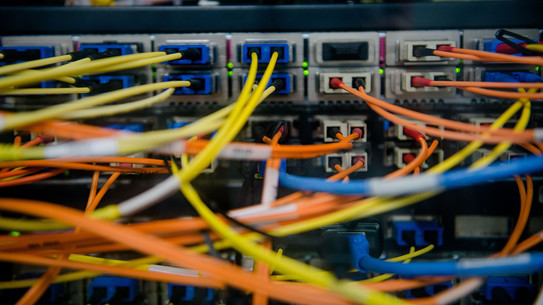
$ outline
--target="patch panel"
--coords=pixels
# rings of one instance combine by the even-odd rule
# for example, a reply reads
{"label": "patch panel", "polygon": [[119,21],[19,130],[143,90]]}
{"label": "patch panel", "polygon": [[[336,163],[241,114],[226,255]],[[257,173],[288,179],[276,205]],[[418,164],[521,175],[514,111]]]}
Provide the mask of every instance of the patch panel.
{"label": "patch panel", "polygon": [[[89,81],[92,83],[97,84],[104,85],[101,88],[100,93],[123,89],[133,87],[135,82],[135,75],[93,75],[91,76],[85,76],[81,77],[81,79]],[[91,95],[89,94],[83,94],[86,95]]]}
{"label": "patch panel", "polygon": [[334,78],[339,78],[347,85],[357,89],[360,84],[364,86],[365,92],[372,96],[379,96],[381,88],[380,76],[378,67],[368,67],[354,68],[340,67],[336,68],[326,67],[310,67],[308,70],[308,102],[313,103],[321,101],[357,101],[361,99],[340,88],[338,89],[330,87],[330,80]]}
{"label": "patch panel", "polygon": [[161,80],[165,82],[170,81],[191,81],[191,85],[188,87],[179,87],[174,90],[174,95],[210,95],[215,92],[219,89],[214,86],[217,83],[213,76],[213,75],[202,72],[198,74],[174,74],[164,75]]}
{"label": "patch panel", "polygon": [[199,50],[201,54],[201,58],[197,59],[180,59],[162,63],[162,65],[167,65],[182,69],[186,68],[199,67],[207,68],[210,67],[219,67],[223,68],[226,66],[227,60],[226,34],[217,33],[213,34],[159,34],[154,36],[154,47],[156,51],[177,52],[191,48],[195,48]]}
{"label": "patch panel", "polygon": [[[296,86],[295,79],[294,75],[291,75],[287,73],[273,73],[267,85],[268,88],[273,83],[278,82],[283,84],[283,88],[280,88],[271,94],[284,95],[291,94]],[[260,83],[263,76],[262,74],[257,74],[255,78],[255,83]],[[243,84],[244,86],[248,75],[244,75],[243,78]]]}
{"label": "patch panel", "polygon": [[431,244],[438,246],[443,245],[443,229],[436,221],[393,221],[392,225],[393,227],[393,238],[398,246],[427,246]]}
{"label": "patch panel", "polygon": [[[271,95],[264,100],[264,103],[269,102],[300,103],[304,102],[303,78],[304,79],[302,68],[291,68],[281,69],[277,68],[271,77],[269,84],[276,80],[281,80],[286,85],[277,92],[272,93]],[[244,69],[239,69],[237,68],[232,70],[232,96],[237,97],[241,91],[247,77],[248,71]],[[256,77],[256,81],[261,80],[262,74],[258,73]]]}
{"label": "patch panel", "polygon": [[430,55],[423,52],[418,53],[425,48],[435,49],[441,45],[454,46],[460,46],[460,31],[452,30],[450,31],[392,31],[386,32],[386,65],[391,66],[426,65],[432,64],[453,65],[459,62],[455,59]]}
{"label": "patch panel", "polygon": [[481,292],[487,301],[491,301],[514,302],[514,304],[530,304],[534,301],[534,297],[533,287],[528,278],[524,277],[491,277],[486,280],[485,285],[481,288]]}
{"label": "patch panel", "polygon": [[337,78],[347,85],[353,88],[357,89],[361,86],[363,86],[366,93],[370,93],[372,89],[372,81],[371,72],[353,73],[334,73],[321,73],[319,76],[320,82],[319,87],[321,92],[327,94],[351,94],[345,90],[341,88],[332,88],[330,85],[330,81],[335,78]]}
{"label": "patch panel", "polygon": [[413,87],[411,81],[413,77],[418,76],[433,80],[442,79],[456,80],[456,71],[455,67],[437,67],[433,68],[385,68],[385,95],[387,98],[398,99],[412,98],[421,99],[427,98],[428,99],[456,98],[456,89],[452,87]]}
{"label": "patch panel", "polygon": [[87,305],[95,305],[107,303],[108,304],[134,304],[139,293],[139,285],[138,280],[129,278],[107,276],[95,277],[88,287],[88,294]]}
{"label": "patch panel", "polygon": [[250,51],[256,51],[259,56],[259,63],[268,63],[274,51],[279,51],[279,56],[276,63],[279,65],[294,66],[301,67],[303,60],[303,47],[304,43],[302,33],[231,33],[231,45],[235,60],[240,64],[247,66],[251,63]]}
{"label": "patch panel", "polygon": [[167,300],[165,300],[164,304],[176,305],[187,304],[212,304],[215,297],[215,293],[213,289],[209,288],[205,288],[190,286],[185,286],[170,284],[168,284],[166,290],[167,288]]}
{"label": "patch panel", "polygon": [[329,32],[325,33],[309,33],[310,66],[350,66],[354,65],[367,66],[377,66],[379,63],[379,34],[376,32]]}

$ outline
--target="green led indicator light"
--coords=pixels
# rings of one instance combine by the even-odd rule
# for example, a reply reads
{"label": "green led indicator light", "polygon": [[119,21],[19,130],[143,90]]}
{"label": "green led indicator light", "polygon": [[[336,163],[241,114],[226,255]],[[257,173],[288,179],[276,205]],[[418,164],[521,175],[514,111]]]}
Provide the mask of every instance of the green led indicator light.
{"label": "green led indicator light", "polygon": [[456,67],[458,68],[456,68],[456,73],[460,73],[461,72],[461,68]]}
{"label": "green led indicator light", "polygon": [[233,67],[233,63],[229,62],[228,64],[227,62],[227,67],[230,69],[234,68]]}
{"label": "green led indicator light", "polygon": [[151,66],[153,69],[156,68],[156,64],[152,64]]}
{"label": "green led indicator light", "polygon": [[12,236],[20,236],[20,232],[16,231],[11,231],[10,234]]}
{"label": "green led indicator light", "polygon": [[537,66],[535,69],[535,71],[540,71],[540,66]]}
{"label": "green led indicator light", "polygon": [[379,74],[384,74],[384,69],[379,69]]}
{"label": "green led indicator light", "polygon": [[305,60],[302,64],[303,69],[304,68],[307,68],[308,66],[308,62],[305,62]]}
{"label": "green led indicator light", "polygon": [[308,70],[304,70],[303,73],[306,77],[309,73]]}
{"label": "green led indicator light", "polygon": [[228,71],[228,76],[232,76],[233,75],[233,71]]}
{"label": "green led indicator light", "polygon": [[156,72],[152,72],[152,76],[155,77],[156,77]]}
{"label": "green led indicator light", "polygon": [[463,62],[463,60],[461,59],[459,59],[459,64],[462,64]]}

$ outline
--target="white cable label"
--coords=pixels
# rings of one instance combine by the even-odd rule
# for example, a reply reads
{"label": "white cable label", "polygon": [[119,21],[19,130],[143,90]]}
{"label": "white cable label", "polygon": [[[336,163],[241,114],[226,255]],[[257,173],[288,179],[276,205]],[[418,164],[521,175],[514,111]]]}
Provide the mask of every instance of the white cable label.
{"label": "white cable label", "polygon": [[459,261],[458,266],[458,270],[467,269],[482,268],[493,267],[497,267],[510,265],[515,264],[527,264],[531,261],[531,257],[528,253],[515,256],[496,259],[475,259],[463,260]]}
{"label": "white cable label", "polygon": [[84,156],[103,156],[118,155],[118,140],[114,138],[106,138],[102,139],[96,139],[73,142],[57,145],[49,145],[44,148],[44,154],[46,159],[50,159],[69,156],[75,157]]}
{"label": "white cable label", "polygon": [[159,147],[153,151],[158,153],[165,154],[170,155],[168,154],[179,155],[185,152],[186,146],[186,141],[184,140],[180,140],[178,141],[174,141]]}
{"label": "white cable label", "polygon": [[199,277],[200,273],[199,271],[188,269],[172,267],[159,265],[150,265],[148,269],[148,271],[155,272],[171,274],[185,276],[195,277]]}
{"label": "white cable label", "polygon": [[534,137],[536,141],[543,141],[543,128],[535,128],[534,131]]}
{"label": "white cable label", "polygon": [[255,145],[251,146],[244,144],[236,143],[232,143],[224,147],[224,148],[219,155],[219,158],[227,159],[246,160],[265,160],[271,157],[272,152],[272,148],[270,146],[260,145]]}
{"label": "white cable label", "polygon": [[268,205],[272,202],[276,200],[277,196],[277,192],[279,180],[279,170],[268,166],[265,171],[264,183],[263,187],[262,196],[262,201],[261,199],[263,205]]}
{"label": "white cable label", "polygon": [[428,175],[426,174],[413,177],[388,180],[378,179],[372,179],[368,181],[369,187],[369,195],[374,196],[384,196],[408,194],[432,190],[435,190],[441,186],[437,175]]}

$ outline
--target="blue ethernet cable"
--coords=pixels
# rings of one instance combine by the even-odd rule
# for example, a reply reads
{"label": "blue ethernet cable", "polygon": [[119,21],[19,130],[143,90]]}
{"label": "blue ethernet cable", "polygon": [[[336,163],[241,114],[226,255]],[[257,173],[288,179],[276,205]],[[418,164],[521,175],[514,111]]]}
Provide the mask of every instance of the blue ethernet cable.
{"label": "blue ethernet cable", "polygon": [[329,181],[319,178],[301,177],[287,174],[285,170],[280,171],[279,181],[281,185],[288,188],[306,191],[323,192],[348,195],[361,194],[371,196],[392,196],[410,194],[422,192],[456,188],[488,182],[492,180],[501,179],[513,176],[538,172],[543,170],[543,157],[537,156],[530,156],[525,158],[513,160],[507,163],[501,163],[477,170],[469,169],[462,169],[449,171],[441,174],[427,174],[386,180],[381,178],[374,178],[362,181],[351,181],[347,183],[336,181]]}
{"label": "blue ethernet cable", "polygon": [[353,266],[362,272],[394,273],[398,275],[407,277],[424,276],[496,276],[523,275],[543,271],[543,253],[529,253],[493,259],[486,258],[480,259],[465,259],[457,261],[411,262],[407,264],[399,262],[389,262],[374,258],[369,255],[369,242],[363,234],[345,234],[349,241]]}

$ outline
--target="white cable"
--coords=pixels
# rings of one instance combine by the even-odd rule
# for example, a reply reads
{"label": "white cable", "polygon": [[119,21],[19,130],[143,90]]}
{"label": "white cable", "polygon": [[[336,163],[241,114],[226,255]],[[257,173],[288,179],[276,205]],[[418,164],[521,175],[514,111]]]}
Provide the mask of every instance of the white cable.
{"label": "white cable", "polygon": [[485,283],[485,278],[479,277],[474,278],[470,278],[461,283],[453,289],[447,290],[440,295],[436,296],[436,300],[438,305],[442,305],[451,304],[472,293]]}
{"label": "white cable", "polygon": [[122,202],[118,206],[118,211],[121,216],[127,216],[132,215],[149,207],[165,199],[179,190],[180,182],[179,178],[175,175],[171,175],[170,177],[144,192],[134,197]]}

